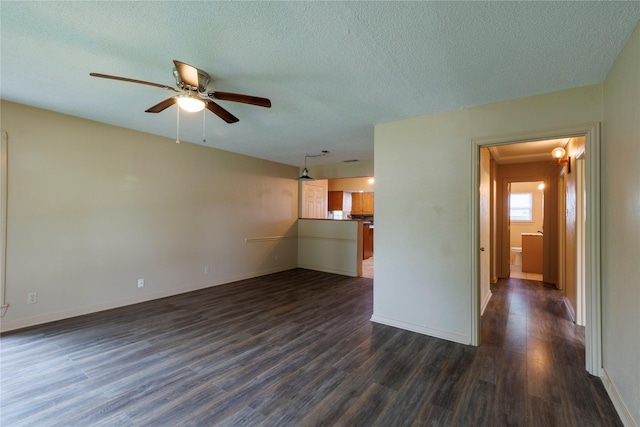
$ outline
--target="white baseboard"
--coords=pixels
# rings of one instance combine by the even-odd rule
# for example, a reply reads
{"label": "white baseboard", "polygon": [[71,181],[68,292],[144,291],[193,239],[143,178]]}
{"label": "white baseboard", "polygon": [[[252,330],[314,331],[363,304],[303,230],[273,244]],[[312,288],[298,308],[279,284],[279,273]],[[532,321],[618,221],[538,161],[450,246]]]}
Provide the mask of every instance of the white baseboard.
{"label": "white baseboard", "polygon": [[486,308],[492,296],[492,292],[490,291],[488,291],[488,292],[483,299],[481,306],[481,316],[483,315]]}
{"label": "white baseboard", "polygon": [[638,427],[638,425],[633,418],[618,391],[615,385],[609,376],[606,370],[603,367],[602,372],[601,379],[613,404],[625,427]]}
{"label": "white baseboard", "polygon": [[143,295],[86,306],[74,308],[57,312],[24,318],[8,322],[4,321],[0,322],[0,332],[6,332],[70,318],[116,308],[140,303],[207,288],[265,275],[297,268],[297,265],[253,272],[239,275],[222,278],[212,282],[203,282],[156,292],[146,293]]}
{"label": "white baseboard", "polygon": [[316,271],[341,275],[352,277],[358,277],[358,274],[352,271],[334,269],[316,266],[302,264],[298,264],[298,267],[301,268]]}
{"label": "white baseboard", "polygon": [[436,329],[399,320],[373,314],[370,320],[373,322],[382,324],[430,336],[443,339],[461,344],[470,345],[470,337],[446,331]]}

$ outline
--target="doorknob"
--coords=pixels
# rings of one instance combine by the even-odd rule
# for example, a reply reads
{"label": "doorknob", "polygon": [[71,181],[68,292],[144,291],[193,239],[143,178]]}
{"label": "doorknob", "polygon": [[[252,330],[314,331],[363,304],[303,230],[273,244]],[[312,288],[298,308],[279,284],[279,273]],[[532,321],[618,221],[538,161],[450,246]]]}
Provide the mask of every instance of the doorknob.
{"label": "doorknob", "polygon": [[485,251],[485,248],[484,247],[480,247],[480,251]]}

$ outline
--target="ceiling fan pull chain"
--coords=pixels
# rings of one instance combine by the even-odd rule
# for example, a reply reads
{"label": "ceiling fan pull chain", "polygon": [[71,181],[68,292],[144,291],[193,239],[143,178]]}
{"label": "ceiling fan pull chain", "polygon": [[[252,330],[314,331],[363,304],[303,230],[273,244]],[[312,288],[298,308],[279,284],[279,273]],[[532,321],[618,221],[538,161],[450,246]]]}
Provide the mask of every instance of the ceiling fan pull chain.
{"label": "ceiling fan pull chain", "polygon": [[180,144],[179,135],[179,124],[180,108],[176,108],[177,114],[177,126],[176,135],[177,133],[176,142],[178,144]]}
{"label": "ceiling fan pull chain", "polygon": [[202,112],[203,122],[203,130],[202,128],[203,134],[202,132],[203,137],[202,142],[205,143],[206,143],[206,116],[204,108]]}

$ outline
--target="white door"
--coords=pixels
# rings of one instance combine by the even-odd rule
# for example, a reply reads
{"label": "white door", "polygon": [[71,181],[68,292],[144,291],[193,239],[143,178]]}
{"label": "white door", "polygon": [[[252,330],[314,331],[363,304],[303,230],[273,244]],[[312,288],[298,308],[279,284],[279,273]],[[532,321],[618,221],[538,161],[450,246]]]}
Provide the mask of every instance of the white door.
{"label": "white door", "polygon": [[316,218],[323,219],[327,218],[327,199],[328,195],[327,191],[328,187],[328,180],[317,180],[319,181],[307,182],[303,182],[302,187],[303,198],[302,209],[302,218]]}

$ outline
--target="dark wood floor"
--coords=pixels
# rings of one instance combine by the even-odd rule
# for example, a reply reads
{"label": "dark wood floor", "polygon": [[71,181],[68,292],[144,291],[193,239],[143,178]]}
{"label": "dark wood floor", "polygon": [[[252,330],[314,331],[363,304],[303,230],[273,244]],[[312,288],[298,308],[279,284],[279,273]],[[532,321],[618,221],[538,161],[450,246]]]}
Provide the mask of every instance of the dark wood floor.
{"label": "dark wood floor", "polygon": [[539,282],[514,279],[497,284],[482,323],[483,346],[475,348],[371,323],[372,279],[346,277],[298,269],[5,334],[0,340],[1,381],[0,420],[1,426],[100,426],[104,425],[187,426],[303,426],[307,425],[344,426],[615,426],[622,425],[600,381],[584,372],[584,331],[567,320],[558,291]]}

